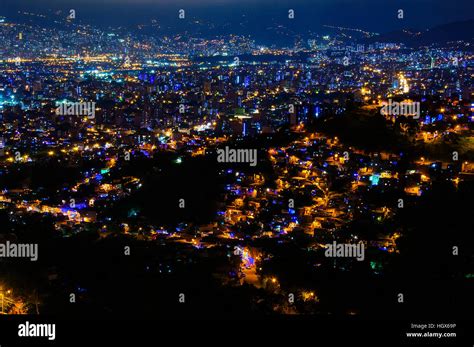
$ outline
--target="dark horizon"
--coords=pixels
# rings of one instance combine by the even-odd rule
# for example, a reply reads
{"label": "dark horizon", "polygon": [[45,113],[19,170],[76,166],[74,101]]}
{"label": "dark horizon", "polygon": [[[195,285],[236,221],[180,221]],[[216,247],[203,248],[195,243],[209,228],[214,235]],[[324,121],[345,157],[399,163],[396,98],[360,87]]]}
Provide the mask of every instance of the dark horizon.
{"label": "dark horizon", "polygon": [[[422,30],[453,22],[471,19],[474,8],[473,1],[453,1],[447,2],[439,0],[433,1],[418,0],[387,4],[372,0],[357,1],[353,0],[323,1],[313,2],[305,0],[293,1],[282,0],[272,1],[261,1],[257,4],[247,0],[242,1],[228,0],[207,0],[198,4],[183,0],[177,1],[164,1],[142,0],[137,1],[113,0],[92,1],[88,0],[75,0],[67,1],[49,0],[39,3],[28,0],[19,1],[5,0],[0,10],[0,14],[16,20],[19,16],[18,11],[45,13],[76,9],[78,21],[88,24],[103,26],[135,25],[148,23],[154,18],[164,25],[176,24],[178,10],[182,8],[187,11],[188,18],[209,21],[218,24],[238,25],[241,21],[248,31],[258,30],[277,23],[285,25],[285,19],[290,28],[296,31],[319,30],[322,25],[331,25],[348,27],[383,33],[406,28]],[[295,20],[289,21],[287,17],[288,8],[295,10]],[[397,18],[397,9],[403,9],[405,17],[401,20]]]}

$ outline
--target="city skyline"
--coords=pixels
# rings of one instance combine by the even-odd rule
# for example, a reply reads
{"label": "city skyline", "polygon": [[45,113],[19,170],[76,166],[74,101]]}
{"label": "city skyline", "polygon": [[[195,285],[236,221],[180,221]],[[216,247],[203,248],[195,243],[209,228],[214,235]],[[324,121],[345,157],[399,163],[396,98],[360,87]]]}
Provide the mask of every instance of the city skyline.
{"label": "city skyline", "polygon": [[474,22],[467,1],[430,3],[422,1],[379,4],[374,1],[294,2],[207,1],[195,6],[189,1],[149,3],[114,0],[93,4],[88,1],[7,2],[9,9],[0,11],[0,152],[0,343],[71,343],[79,330],[85,339],[97,328],[99,337],[122,334],[137,338],[158,330],[156,320],[246,320],[302,319],[317,322],[311,333],[340,335],[352,331],[380,341],[460,343],[469,336],[463,320],[470,318],[474,281],[474,74]]}

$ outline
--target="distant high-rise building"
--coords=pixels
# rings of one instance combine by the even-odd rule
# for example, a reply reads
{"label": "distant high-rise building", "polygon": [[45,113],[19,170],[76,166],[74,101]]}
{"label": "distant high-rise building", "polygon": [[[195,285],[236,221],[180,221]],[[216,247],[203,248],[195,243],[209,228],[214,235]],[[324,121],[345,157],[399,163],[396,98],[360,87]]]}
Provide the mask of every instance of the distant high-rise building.
{"label": "distant high-rise building", "polygon": [[36,80],[33,84],[33,88],[32,88],[34,92],[38,92],[42,90],[42,84],[40,80]]}
{"label": "distant high-rise building", "polygon": [[4,154],[5,142],[3,137],[0,137],[0,156],[3,156]]}
{"label": "distant high-rise building", "polygon": [[396,78],[394,78],[392,84],[392,88],[394,89],[398,89],[400,85],[399,80]]}
{"label": "distant high-rise building", "polygon": [[211,82],[209,81],[205,81],[203,86],[203,90],[205,94],[210,94],[211,92]]}

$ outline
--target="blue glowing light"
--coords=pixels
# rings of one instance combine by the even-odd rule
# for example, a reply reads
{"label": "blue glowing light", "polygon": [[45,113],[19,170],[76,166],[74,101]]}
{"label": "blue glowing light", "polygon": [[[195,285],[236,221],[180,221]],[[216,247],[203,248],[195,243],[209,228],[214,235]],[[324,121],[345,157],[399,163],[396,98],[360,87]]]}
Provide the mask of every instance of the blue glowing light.
{"label": "blue glowing light", "polygon": [[380,176],[379,174],[374,174],[370,176],[369,180],[372,182],[372,186],[375,186],[379,184]]}

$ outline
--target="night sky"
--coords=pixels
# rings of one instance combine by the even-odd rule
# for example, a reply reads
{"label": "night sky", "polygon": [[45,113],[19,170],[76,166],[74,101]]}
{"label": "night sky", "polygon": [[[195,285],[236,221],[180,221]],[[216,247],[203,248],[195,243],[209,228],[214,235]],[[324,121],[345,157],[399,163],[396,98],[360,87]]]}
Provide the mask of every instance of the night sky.
{"label": "night sky", "polygon": [[[152,19],[157,19],[165,23],[176,18],[177,10],[181,8],[188,10],[188,14],[193,17],[218,23],[239,23],[244,16],[253,26],[249,30],[258,30],[265,26],[287,20],[286,12],[290,7],[296,11],[296,20],[292,24],[295,28],[304,30],[311,29],[317,30],[323,24],[360,28],[381,33],[403,28],[425,29],[441,24],[473,18],[474,1],[470,0],[393,0],[389,1],[371,0],[198,0],[41,0],[1,0],[0,14],[14,18],[19,10],[44,12],[48,7],[54,10],[75,8],[78,12],[78,18],[86,22],[98,25],[127,25],[143,23]],[[405,11],[405,20],[397,20],[396,13],[399,8]]]}

